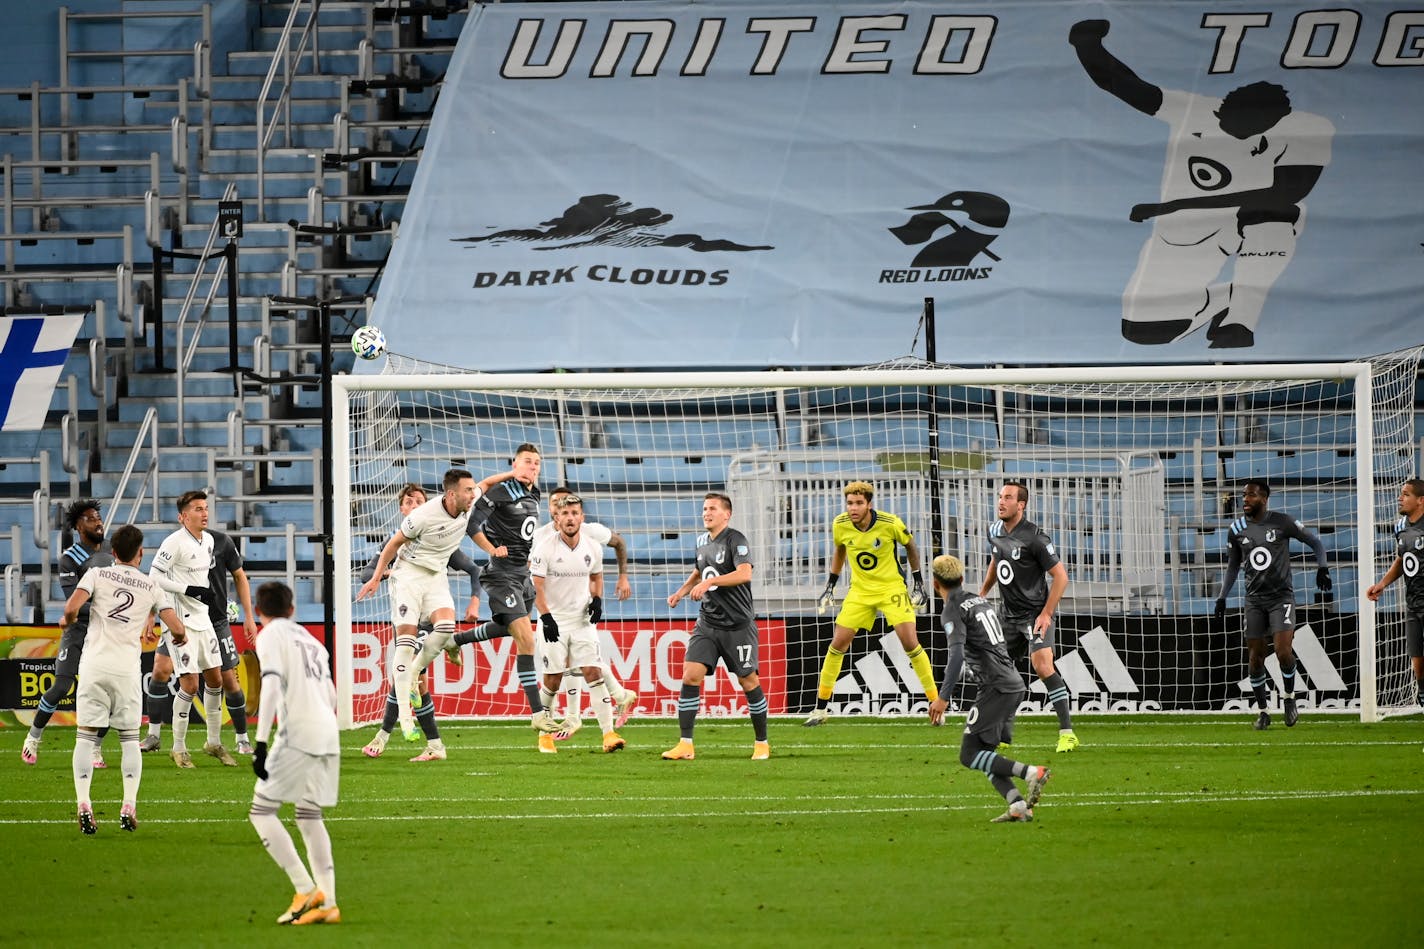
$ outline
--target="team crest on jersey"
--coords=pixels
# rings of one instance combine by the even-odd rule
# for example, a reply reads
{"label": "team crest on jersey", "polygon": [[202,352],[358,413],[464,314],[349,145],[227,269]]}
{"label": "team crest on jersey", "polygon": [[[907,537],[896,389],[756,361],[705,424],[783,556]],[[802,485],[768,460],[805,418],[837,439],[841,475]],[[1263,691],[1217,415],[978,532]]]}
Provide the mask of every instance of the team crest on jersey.
{"label": "team crest on jersey", "polygon": [[1277,539],[1277,533],[1274,529],[1266,531],[1265,540],[1268,543],[1275,543]]}
{"label": "team crest on jersey", "polygon": [[405,604],[401,604],[398,611],[402,617],[406,616],[408,611],[408,606]]}
{"label": "team crest on jersey", "polygon": [[1016,547],[1012,549],[1012,550],[1010,555],[1012,559],[1016,560],[1020,559],[1021,553],[1022,548]]}
{"label": "team crest on jersey", "polygon": [[881,546],[881,542],[880,538],[875,538],[872,543],[872,547],[877,550]]}
{"label": "team crest on jersey", "polygon": [[1414,545],[1416,550],[1424,549],[1424,537],[1416,538]]}
{"label": "team crest on jersey", "polygon": [[724,551],[720,550],[715,554],[714,561],[719,564],[723,562],[724,558]]}
{"label": "team crest on jersey", "polygon": [[591,565],[592,559],[590,555],[585,554],[583,558],[583,562],[586,567]]}

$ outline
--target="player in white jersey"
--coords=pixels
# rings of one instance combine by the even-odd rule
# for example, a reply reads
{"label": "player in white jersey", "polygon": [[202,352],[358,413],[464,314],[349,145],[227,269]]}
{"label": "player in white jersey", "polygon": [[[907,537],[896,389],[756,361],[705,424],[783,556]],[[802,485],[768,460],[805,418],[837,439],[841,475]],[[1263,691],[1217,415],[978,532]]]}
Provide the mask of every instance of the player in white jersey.
{"label": "player in white jersey", "polygon": [[[619,568],[614,593],[621,602],[631,598],[631,585],[628,578],[626,544],[622,537],[601,523],[584,520],[580,534],[599,544],[614,550]],[[582,727],[581,710],[582,696],[585,686],[580,667],[566,671],[558,691],[564,700],[564,718],[559,731],[552,736],[555,741],[567,740]],[[614,703],[615,716],[614,727],[621,728],[637,709],[638,693],[627,689],[615,678],[606,663],[600,663],[602,679]],[[561,498],[572,497],[581,504],[581,500],[566,485],[551,489],[549,496],[550,521],[535,529],[531,542],[531,550],[537,549],[556,533],[555,518]],[[596,613],[595,624],[602,619],[602,594],[595,598],[593,609]],[[542,752],[551,753],[556,750],[552,744],[541,736],[539,746]],[[555,705],[546,697],[545,702],[551,713],[555,712]]]}
{"label": "player in white jersey", "polygon": [[153,643],[152,616],[159,611],[175,644],[181,648],[186,642],[185,628],[161,589],[138,569],[143,555],[143,532],[129,524],[116,530],[111,545],[115,564],[86,570],[65,605],[63,625],[68,628],[91,599],[89,627],[79,668],[76,718],[78,726],[72,764],[80,827],[84,834],[96,834],[97,826],[90,800],[94,750],[102,727],[118,730],[122,757],[123,799],[120,812],[120,827],[130,832],[136,828],[136,800],[143,768],[138,736],[142,713],[141,660],[142,646]]}
{"label": "player in white jersey", "polygon": [[196,490],[183,493],[177,500],[180,528],[164,539],[150,567],[149,576],[170,595],[171,604],[188,631],[188,645],[176,649],[171,641],[166,644],[180,683],[173,707],[173,743],[170,755],[179,768],[194,768],[186,743],[187,729],[201,674],[206,735],[203,751],[227,766],[236,767],[236,762],[221,743],[222,705],[221,651],[209,611],[217,599],[209,584],[213,559],[214,539],[207,532],[209,513],[205,491]]}
{"label": "player in white jersey", "polygon": [[[1169,125],[1168,148],[1158,202],[1135,205],[1129,216],[1135,223],[1151,219],[1153,230],[1140,251],[1138,265],[1123,295],[1122,332],[1127,340],[1143,344],[1170,343],[1206,325],[1211,348],[1251,347],[1268,291],[1292,259],[1305,218],[1304,200],[1330,162],[1334,125],[1323,116],[1294,110],[1284,87],[1261,81],[1234,89],[1221,99],[1183,91],[1162,89],[1140,78],[1102,46],[1110,27],[1107,20],[1084,20],[1073,26],[1068,37],[1090,79],[1121,101]],[[1219,280],[1229,261],[1232,269],[1230,282]]]}
{"label": "player in white jersey", "polygon": [[530,568],[544,641],[539,650],[543,674],[542,698],[546,706],[551,704],[565,672],[574,667],[582,671],[602,734],[602,746],[605,753],[620,750],[626,745],[613,726],[613,700],[604,684],[596,617],[601,619],[602,570],[603,546],[582,533],[584,518],[581,499],[571,493],[563,493],[553,501],[555,531],[531,547]]}
{"label": "player in white jersey", "polygon": [[[446,569],[450,558],[465,537],[471,508],[490,486],[511,476],[508,472],[490,476],[476,484],[471,472],[454,467],[443,475],[443,495],[413,509],[383,547],[373,576],[361,586],[355,597],[358,601],[375,592],[390,565],[392,620],[396,635],[391,674],[398,705],[398,721],[404,734],[416,729],[411,704],[411,690],[416,677],[455,635],[455,612]],[[434,627],[422,643],[418,638],[418,626],[422,618],[428,618]],[[416,651],[419,646],[421,662],[416,660]]]}
{"label": "player in white jersey", "polygon": [[[339,798],[340,742],[336,711],[336,696],[327,649],[291,618],[294,612],[292,590],[283,584],[269,581],[257,590],[257,612],[264,623],[255,644],[262,674],[253,763],[256,782],[249,818],[269,855],[287,874],[296,892],[288,910],[276,919],[279,924],[333,924],[342,921],[336,900],[334,860],[322,808],[335,806]],[[297,826],[305,844],[308,860],[304,863],[278,813],[282,802],[295,803]],[[268,749],[275,718],[280,721],[276,740]]]}

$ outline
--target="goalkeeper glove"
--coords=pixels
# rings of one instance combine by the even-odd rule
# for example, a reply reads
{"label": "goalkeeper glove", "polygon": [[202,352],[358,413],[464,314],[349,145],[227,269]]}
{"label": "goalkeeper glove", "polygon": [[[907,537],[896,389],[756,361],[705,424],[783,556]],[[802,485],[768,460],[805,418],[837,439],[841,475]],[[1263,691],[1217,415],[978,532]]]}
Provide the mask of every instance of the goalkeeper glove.
{"label": "goalkeeper glove", "polygon": [[839,574],[833,573],[829,573],[827,582],[823,591],[817,601],[817,614],[823,615],[834,605],[834,591],[839,579]]}
{"label": "goalkeeper glove", "polygon": [[602,621],[603,615],[603,605],[601,596],[593,596],[588,606],[587,613],[590,624],[596,624]]}
{"label": "goalkeeper glove", "polygon": [[557,623],[551,613],[543,613],[540,617],[540,621],[544,640],[549,643],[555,643],[559,641],[559,628]]}
{"label": "goalkeeper glove", "polygon": [[216,603],[217,598],[213,591],[208,587],[196,585],[190,585],[185,588],[184,594],[188,597],[198,600],[211,607]]}
{"label": "goalkeeper glove", "polygon": [[268,746],[266,741],[257,741],[254,746],[253,755],[252,766],[254,774],[260,779],[267,779],[269,775],[265,765],[268,752]]}
{"label": "goalkeeper glove", "polygon": [[1226,601],[1224,597],[1218,597],[1215,602],[1213,613],[1214,620],[1219,623],[1224,623],[1226,610]]}
{"label": "goalkeeper glove", "polygon": [[1322,592],[1328,593],[1332,591],[1333,584],[1327,567],[1321,566],[1317,568],[1316,579],[1316,584],[1318,589]]}
{"label": "goalkeeper glove", "polygon": [[924,587],[922,574],[917,570],[913,575],[913,586],[910,595],[910,603],[915,612],[922,612],[928,608],[929,600]]}

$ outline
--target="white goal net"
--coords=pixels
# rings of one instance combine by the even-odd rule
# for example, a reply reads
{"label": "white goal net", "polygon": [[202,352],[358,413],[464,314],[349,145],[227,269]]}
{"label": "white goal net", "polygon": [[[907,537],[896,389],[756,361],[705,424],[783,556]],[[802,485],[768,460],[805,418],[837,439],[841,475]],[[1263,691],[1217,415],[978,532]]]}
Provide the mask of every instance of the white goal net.
{"label": "white goal net", "polygon": [[[689,574],[704,492],[725,491],[734,500],[733,523],[753,544],[764,685],[773,714],[808,711],[832,624],[813,607],[828,570],[831,525],[850,479],[875,485],[874,506],[904,518],[926,559],[946,551],[965,559],[970,586],[982,579],[996,491],[1006,481],[1021,481],[1031,494],[1026,516],[1051,534],[1071,582],[1057,618],[1057,662],[1079,711],[1234,711],[1248,703],[1238,581],[1224,629],[1210,618],[1226,559],[1225,535],[1248,477],[1271,483],[1270,508],[1292,514],[1323,539],[1335,585],[1332,594],[1316,590],[1313,553],[1294,546],[1301,707],[1353,711],[1368,719],[1413,702],[1397,589],[1374,605],[1361,594],[1390,565],[1398,485],[1418,472],[1412,415],[1419,350],[1359,362],[1297,365],[965,370],[910,362],[838,372],[495,375],[465,373],[389,355],[384,374],[334,379],[338,684],[346,725],[378,720],[384,709],[391,619],[385,595],[352,603],[360,571],[398,526],[396,492],[411,481],[436,494],[445,469],[464,466],[480,477],[506,469],[517,445],[531,442],[543,452],[542,490],[565,484],[582,497],[588,519],[604,523],[626,539],[633,595],[622,603],[612,598],[613,559],[606,563],[604,653],[613,675],[640,694],[641,714],[675,714],[682,651],[695,619],[695,603],[668,609],[665,599]],[[895,637],[880,622],[856,636],[831,702],[836,714],[920,714],[926,700]],[[509,638],[465,645],[462,667],[436,660],[431,675],[438,714],[474,717],[527,715]],[[703,691],[708,714],[743,714],[740,689],[720,670]],[[920,632],[939,675],[944,663],[944,635],[926,614]],[[1035,681],[1026,711],[1047,709],[1042,687]],[[457,605],[470,593],[465,577],[451,576]],[[1279,694],[1279,666],[1267,663]]]}

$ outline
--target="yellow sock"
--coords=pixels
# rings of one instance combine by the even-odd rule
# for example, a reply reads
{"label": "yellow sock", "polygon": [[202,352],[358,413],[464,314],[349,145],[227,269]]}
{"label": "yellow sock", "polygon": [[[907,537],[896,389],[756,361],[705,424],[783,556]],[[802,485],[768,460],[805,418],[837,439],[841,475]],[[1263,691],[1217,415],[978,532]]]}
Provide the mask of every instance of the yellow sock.
{"label": "yellow sock", "polygon": [[929,701],[933,702],[938,699],[938,690],[933,678],[933,673],[929,659],[923,647],[917,645],[915,649],[907,655],[910,662],[924,690]]}
{"label": "yellow sock", "polygon": [[845,653],[829,646],[820,674],[818,689],[818,699],[829,700],[832,695],[835,683],[839,677]]}

